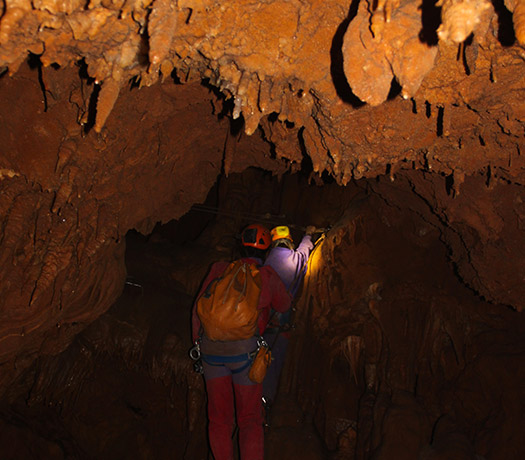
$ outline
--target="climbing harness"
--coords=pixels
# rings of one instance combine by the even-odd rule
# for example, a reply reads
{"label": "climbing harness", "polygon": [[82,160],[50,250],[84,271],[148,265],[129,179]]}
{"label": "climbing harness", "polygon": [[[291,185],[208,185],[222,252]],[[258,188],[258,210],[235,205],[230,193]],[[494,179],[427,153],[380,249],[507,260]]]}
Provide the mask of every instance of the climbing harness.
{"label": "climbing harness", "polygon": [[201,374],[203,373],[203,368],[202,361],[211,366],[223,366],[227,364],[243,363],[245,364],[237,368],[231,370],[232,374],[240,373],[250,366],[259,352],[260,349],[264,347],[268,350],[271,348],[269,346],[262,336],[257,336],[257,348],[253,351],[235,355],[213,355],[201,353],[200,346],[200,339],[196,340],[193,347],[189,351],[189,356],[194,362],[194,371]]}
{"label": "climbing harness", "polygon": [[247,352],[236,355],[218,355],[200,354],[200,356],[205,363],[214,366],[222,366],[226,364],[245,363],[244,365],[236,369],[231,370],[232,374],[236,374],[241,372],[251,365],[252,361],[259,351],[261,347],[270,348],[262,336],[257,336],[257,348],[251,352]]}

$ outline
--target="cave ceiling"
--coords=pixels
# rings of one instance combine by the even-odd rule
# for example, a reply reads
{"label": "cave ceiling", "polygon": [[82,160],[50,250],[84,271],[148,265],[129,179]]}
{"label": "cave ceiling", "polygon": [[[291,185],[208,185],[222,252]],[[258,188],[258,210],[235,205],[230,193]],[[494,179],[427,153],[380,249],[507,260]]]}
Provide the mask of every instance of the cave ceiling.
{"label": "cave ceiling", "polygon": [[[343,186],[354,180],[384,176],[390,182],[414,191],[422,207],[431,207],[434,227],[446,227],[442,235],[465,282],[489,300],[523,309],[523,272],[518,260],[508,265],[494,263],[498,249],[520,256],[524,248],[512,246],[522,236],[525,132],[525,0],[366,1],[286,0],[265,1],[141,0],[0,0],[0,210],[2,218],[1,263],[2,298],[0,302],[0,365],[11,372],[1,372],[0,387],[38,353],[55,353],[64,348],[79,330],[106,310],[120,294],[125,277],[123,237],[130,228],[149,233],[157,222],[181,217],[195,202],[202,202],[218,175],[256,166],[280,174],[297,171],[308,155],[315,177],[327,173]],[[384,180],[374,186],[379,195],[388,196]],[[518,219],[518,228],[508,229],[502,221]],[[492,284],[495,266],[501,275]]]}
{"label": "cave ceiling", "polygon": [[[278,146],[279,155],[298,161],[298,142],[303,143],[316,171],[327,170],[345,185],[351,178],[373,177],[402,162],[416,162],[419,167],[431,167],[449,174],[454,171],[460,184],[463,176],[489,166],[508,168],[521,153],[525,112],[523,103],[525,24],[522,1],[455,0],[431,1],[387,0],[376,2],[296,1],[111,0],[3,0],[0,11],[0,66],[13,77],[30,52],[39,57],[43,65],[43,82],[50,66],[67,67],[83,59],[90,77],[96,80],[92,90],[97,92],[95,130],[100,133],[111,115],[118,97],[134,82],[143,88],[166,80],[174,71],[183,82],[206,79],[233,101],[233,119],[243,115],[245,132],[252,135],[261,121],[269,138]],[[287,122],[288,129],[265,123],[267,115],[277,113],[279,122]],[[515,176],[518,168],[512,168],[504,175]]]}

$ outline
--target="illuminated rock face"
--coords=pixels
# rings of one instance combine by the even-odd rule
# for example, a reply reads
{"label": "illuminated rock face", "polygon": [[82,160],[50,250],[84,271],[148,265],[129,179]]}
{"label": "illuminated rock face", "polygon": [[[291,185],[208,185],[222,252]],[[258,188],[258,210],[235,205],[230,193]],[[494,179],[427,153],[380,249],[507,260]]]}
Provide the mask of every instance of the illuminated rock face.
{"label": "illuminated rock face", "polygon": [[488,301],[520,311],[524,308],[524,233],[525,69],[523,0],[492,3],[476,1],[417,2],[406,0],[355,3],[336,1],[167,1],[51,1],[5,0],[0,2],[0,285],[0,392],[39,355],[61,352],[77,334],[112,305],[122,291],[125,277],[123,237],[133,227],[147,235],[156,224],[180,217],[195,203],[202,202],[218,175],[256,166],[277,174],[298,171],[305,156],[311,160],[314,182],[325,172],[343,186],[357,179],[389,179],[392,188],[376,185],[372,190],[394,204],[407,203],[402,194],[416,199],[410,204],[437,231],[463,284]]}
{"label": "illuminated rock face", "polygon": [[[452,270],[446,248],[440,240],[447,239],[447,225],[428,204],[423,195],[409,192],[408,181],[418,191],[423,185],[429,189],[445,188],[445,178],[413,172],[393,183],[384,178],[369,183],[369,193],[358,195],[352,199],[344,216],[314,252],[301,297],[296,307],[296,332],[291,343],[293,359],[289,360],[281,390],[295,396],[305,410],[314,415],[314,423],[329,449],[338,453],[337,458],[473,458],[477,455],[493,459],[523,455],[524,450],[513,426],[522,420],[523,397],[517,394],[525,375],[521,369],[525,358],[524,321],[521,313],[485,301],[464,286]],[[465,180],[465,189],[482,191],[474,178]]]}

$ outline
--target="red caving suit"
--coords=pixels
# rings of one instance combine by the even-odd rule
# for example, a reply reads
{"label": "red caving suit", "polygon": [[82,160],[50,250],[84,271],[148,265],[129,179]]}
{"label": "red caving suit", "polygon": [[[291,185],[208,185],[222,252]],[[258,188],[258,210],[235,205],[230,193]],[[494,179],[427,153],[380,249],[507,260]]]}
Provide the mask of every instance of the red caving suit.
{"label": "red caving suit", "polygon": [[[215,460],[234,460],[232,433],[236,414],[239,436],[241,460],[264,460],[264,443],[262,398],[262,384],[255,384],[248,378],[249,362],[236,362],[212,365],[203,360],[204,374],[208,398],[209,440]],[[262,335],[267,325],[271,309],[283,313],[290,308],[291,299],[282,281],[273,268],[269,266],[260,266],[261,290],[258,307],[260,311],[258,322],[259,335]],[[252,352],[257,348],[257,338],[227,342],[212,341],[203,334],[201,344],[202,355],[208,355],[230,357]],[[202,286],[197,299],[202,294],[212,280],[222,275],[230,262],[216,262],[212,267]],[[194,304],[192,316],[192,338],[195,343],[201,332],[201,324]],[[243,258],[244,262],[262,265],[262,261],[255,258]]]}

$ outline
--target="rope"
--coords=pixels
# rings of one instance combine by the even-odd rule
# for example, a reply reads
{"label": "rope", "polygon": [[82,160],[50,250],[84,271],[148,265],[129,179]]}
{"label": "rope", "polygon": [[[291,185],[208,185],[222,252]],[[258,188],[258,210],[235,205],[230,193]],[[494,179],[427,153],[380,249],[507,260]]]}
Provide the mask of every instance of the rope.
{"label": "rope", "polygon": [[244,264],[239,265],[235,273],[232,277],[225,292],[223,298],[222,303],[223,305],[226,301],[227,297],[228,296],[233,283],[235,282],[240,271],[243,271],[245,275],[244,278],[244,282],[242,290],[239,294],[238,297],[236,304],[238,305],[240,301],[245,294],[247,290],[247,275],[246,264],[242,263]]}
{"label": "rope", "polygon": [[[218,208],[205,205],[193,205],[191,210],[201,212],[225,216],[228,217],[242,217],[244,220],[249,221],[255,220],[269,224],[278,225],[283,225],[283,221],[287,220],[285,216],[265,214],[264,215],[255,213],[245,212],[237,212],[225,210],[219,210]],[[293,224],[287,224],[288,227],[303,231],[307,228],[306,227]]]}

